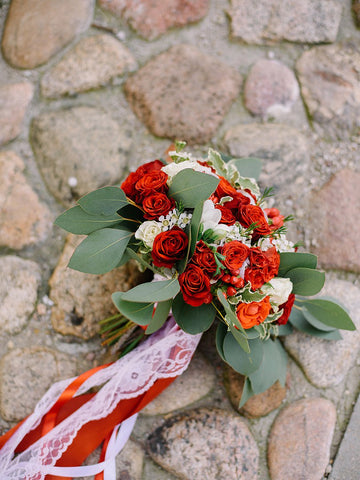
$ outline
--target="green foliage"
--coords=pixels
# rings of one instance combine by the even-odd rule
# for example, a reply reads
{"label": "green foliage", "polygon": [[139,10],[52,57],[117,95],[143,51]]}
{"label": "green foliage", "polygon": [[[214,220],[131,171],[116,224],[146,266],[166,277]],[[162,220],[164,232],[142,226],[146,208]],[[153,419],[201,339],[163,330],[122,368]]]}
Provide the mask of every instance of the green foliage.
{"label": "green foliage", "polygon": [[246,157],[242,158],[238,158],[230,160],[229,163],[235,166],[239,172],[242,177],[252,178],[258,180],[261,172],[262,166],[262,160],[258,158],[252,157]]}
{"label": "green foliage", "polygon": [[149,282],[138,285],[124,293],[123,299],[132,302],[138,302],[140,298],[142,302],[160,302],[171,299],[176,296],[180,289],[180,286],[178,280],[174,278],[174,279],[167,280],[155,282]]}
{"label": "green foliage", "polygon": [[221,357],[223,361],[227,361],[225,359],[223,348],[223,343],[226,335],[228,331],[228,328],[221,322],[220,321],[217,327],[215,340],[216,342],[216,347],[220,357]]}
{"label": "green foliage", "polygon": [[81,198],[77,202],[83,210],[92,215],[113,215],[120,209],[128,204],[128,201],[124,192],[120,188],[112,186],[107,186],[91,192]]}
{"label": "green foliage", "polygon": [[251,397],[255,395],[255,393],[252,388],[250,380],[247,376],[245,379],[245,380],[241,397],[239,405],[239,409],[240,408],[245,405],[245,404]]}
{"label": "green foliage", "polygon": [[185,208],[194,208],[199,202],[204,201],[210,197],[210,196],[215,190],[220,180],[214,176],[206,174],[201,172],[197,172],[191,169],[184,169],[174,176],[173,180],[168,192],[169,196],[173,198],[178,202],[182,202]]}
{"label": "green foliage", "polygon": [[259,368],[261,364],[263,356],[263,342],[259,339],[249,340],[250,353],[246,353],[241,347],[231,332],[227,332],[224,339],[223,346],[223,351],[226,362],[235,370],[243,375],[248,376]]}
{"label": "green foliage", "polygon": [[167,320],[172,303],[172,299],[170,299],[163,302],[159,302],[156,307],[156,309],[147,328],[145,334],[149,335],[160,329],[165,322]]}
{"label": "green foliage", "polygon": [[196,205],[191,219],[190,228],[191,233],[190,252],[190,257],[194,253],[195,247],[199,236],[201,224],[200,222],[203,210],[203,206],[204,202],[203,200]]}
{"label": "green foliage", "polygon": [[325,280],[325,273],[321,271],[303,267],[298,267],[288,271],[286,275],[291,281],[293,284],[293,288],[292,293],[299,295],[308,296],[314,295],[320,292],[324,284]]}
{"label": "green foliage", "polygon": [[137,324],[142,325],[146,325],[150,324],[152,317],[153,312],[154,302],[130,302],[123,299],[124,293],[126,292],[116,292],[112,294],[112,299],[114,304],[121,314],[130,320]]}
{"label": "green foliage", "polygon": [[301,310],[293,308],[289,319],[289,323],[291,324],[298,330],[309,335],[328,340],[340,340],[342,337],[339,331],[335,330],[327,331],[318,329],[309,323],[306,319]]}
{"label": "green foliage", "polygon": [[313,269],[316,269],[317,263],[317,257],[314,255],[309,253],[291,252],[284,252],[280,254],[280,265],[278,273],[278,276],[282,277],[286,277],[287,272],[295,268],[301,267]]}
{"label": "green foliage", "polygon": [[224,309],[226,313],[225,318],[226,323],[232,334],[234,338],[245,352],[249,353],[250,351],[249,343],[248,342],[245,331],[242,326],[227,300],[226,299],[222,291],[219,288],[217,291],[217,296]]}
{"label": "green foliage", "polygon": [[304,300],[301,303],[302,308],[309,314],[325,325],[333,328],[354,331],[356,328],[347,312],[338,304],[322,298],[318,298],[314,299]]}
{"label": "green foliage", "polygon": [[176,321],[180,328],[186,332],[191,334],[195,334],[203,332],[209,329],[215,319],[216,311],[211,304],[203,304],[198,307],[194,307],[186,303],[183,299],[181,291],[174,299],[172,307],[172,311]]}
{"label": "green foliage", "polygon": [[79,206],[74,206],[58,216],[54,223],[65,230],[74,234],[87,235],[97,230],[116,225],[121,223],[121,217],[115,213],[115,214],[108,216],[101,215],[99,214],[95,215],[87,213]]}

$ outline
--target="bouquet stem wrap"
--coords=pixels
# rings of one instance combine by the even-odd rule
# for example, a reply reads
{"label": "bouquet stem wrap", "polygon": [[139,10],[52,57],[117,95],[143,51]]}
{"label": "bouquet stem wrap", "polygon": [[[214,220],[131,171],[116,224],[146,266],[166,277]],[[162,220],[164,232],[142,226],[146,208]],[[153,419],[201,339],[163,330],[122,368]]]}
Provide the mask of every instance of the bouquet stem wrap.
{"label": "bouquet stem wrap", "polygon": [[[61,381],[53,385],[39,402],[32,414],[0,438],[0,471],[2,480],[65,480],[76,477],[96,474],[96,480],[108,480],[115,479],[115,457],[130,435],[137,413],[168,386],[174,379],[186,370],[202,335],[190,335],[181,330],[171,317],[163,327],[134,350],[114,363],[93,369],[77,377]],[[102,442],[103,448],[99,464],[88,467],[79,467],[84,461]],[[87,393],[94,388],[99,390],[95,393]],[[120,434],[118,429],[121,422]]]}

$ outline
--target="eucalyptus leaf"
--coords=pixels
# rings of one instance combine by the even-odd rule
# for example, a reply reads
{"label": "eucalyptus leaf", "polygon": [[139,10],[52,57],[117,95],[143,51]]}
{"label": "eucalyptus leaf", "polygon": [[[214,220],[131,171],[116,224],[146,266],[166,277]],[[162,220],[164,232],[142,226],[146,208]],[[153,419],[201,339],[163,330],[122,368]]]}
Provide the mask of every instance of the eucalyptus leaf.
{"label": "eucalyptus leaf", "polygon": [[246,336],[245,331],[233,310],[232,309],[230,305],[226,299],[223,292],[219,289],[217,291],[217,296],[219,300],[224,308],[227,316],[228,316],[231,321],[231,326],[236,325],[241,333],[245,336]]}
{"label": "eucalyptus leaf", "polygon": [[173,198],[178,202],[181,202],[185,208],[193,208],[200,202],[208,199],[215,190],[219,182],[218,178],[212,175],[195,171],[191,169],[184,169],[175,175],[168,192],[168,195]]}
{"label": "eucalyptus leaf", "polygon": [[327,332],[336,330],[338,328],[331,326],[329,326],[325,324],[319,320],[313,315],[309,312],[304,304],[302,304],[302,313],[305,318],[307,321],[309,323],[314,327],[319,330],[321,330]]}
{"label": "eucalyptus leaf", "polygon": [[119,187],[107,186],[93,191],[82,197],[77,202],[83,210],[92,215],[105,215],[107,216],[115,214],[121,208],[128,204],[128,201],[123,191]]}
{"label": "eucalyptus leaf", "polygon": [[243,375],[247,376],[257,370],[261,364],[263,356],[263,350],[262,341],[258,339],[250,340],[249,339],[250,353],[246,353],[240,346],[230,331],[228,332],[224,338],[223,347],[224,356],[227,363],[235,370]]}
{"label": "eucalyptus leaf", "polygon": [[248,400],[253,396],[255,395],[255,393],[252,388],[251,383],[248,377],[245,378],[245,379],[243,388],[240,401],[238,406],[239,408],[243,407]]}
{"label": "eucalyptus leaf", "polygon": [[221,322],[220,321],[217,327],[215,340],[216,342],[216,347],[220,357],[222,358],[222,360],[226,362],[223,350],[223,343],[226,335],[228,331],[228,328]]}
{"label": "eucalyptus leaf", "polygon": [[195,247],[198,240],[199,233],[201,224],[200,223],[201,218],[202,216],[203,206],[204,202],[202,201],[196,205],[191,219],[190,228],[191,233],[190,252],[190,257],[194,253]]}
{"label": "eucalyptus leaf", "polygon": [[174,299],[172,306],[172,311],[175,319],[180,328],[186,332],[192,334],[196,334],[201,333],[209,329],[213,322],[216,316],[216,309],[210,304],[203,304],[197,307],[194,307],[188,304],[184,300],[181,291]]}
{"label": "eucalyptus leaf", "polygon": [[243,158],[238,158],[230,160],[229,163],[235,166],[239,172],[242,177],[253,178],[258,181],[261,172],[262,166],[262,160],[258,158],[254,157],[245,157]]}
{"label": "eucalyptus leaf", "polygon": [[250,353],[250,348],[249,344],[248,339],[245,334],[244,334],[234,326],[231,320],[227,314],[225,317],[226,322],[231,333],[242,349],[245,353]]}
{"label": "eucalyptus leaf", "polygon": [[141,254],[137,254],[133,249],[129,248],[127,248],[125,253],[128,257],[133,259],[138,262],[144,267],[148,269],[149,269],[155,273],[157,273],[157,272],[152,265],[145,261]]}
{"label": "eucalyptus leaf", "polygon": [[278,276],[282,277],[286,277],[286,274],[288,271],[298,267],[303,267],[312,269],[316,269],[317,263],[317,256],[309,253],[295,252],[284,252],[280,254],[280,264],[278,274]]}
{"label": "eucalyptus leaf", "polygon": [[321,298],[314,299],[310,299],[301,303],[311,315],[324,324],[328,326],[340,329],[354,331],[352,330],[357,330],[355,326],[347,312],[338,304]]}
{"label": "eucalyptus leaf", "polygon": [[172,300],[170,299],[163,302],[159,302],[156,307],[155,311],[147,328],[145,332],[148,336],[153,333],[160,329],[167,319],[171,308]]}
{"label": "eucalyptus leaf", "polygon": [[293,288],[292,293],[299,295],[309,296],[314,295],[320,292],[324,284],[325,280],[325,273],[322,271],[312,269],[303,267],[298,267],[288,271],[285,276],[290,279],[293,284]]}
{"label": "eucalyptus leaf", "polygon": [[112,294],[112,300],[114,304],[121,314],[130,320],[137,324],[142,325],[147,325],[151,322],[152,318],[153,310],[154,306],[154,302],[149,302],[145,303],[141,302],[130,302],[123,300],[123,296],[125,292],[116,292]]}
{"label": "eucalyptus leaf", "polygon": [[278,328],[278,335],[281,336],[286,336],[292,333],[293,333],[293,329],[291,324],[288,322],[287,324],[283,325],[279,325]]}
{"label": "eucalyptus leaf", "polygon": [[74,206],[58,216],[54,223],[58,226],[69,232],[80,235],[87,235],[95,231],[118,224],[121,224],[122,219],[117,213],[110,216],[98,215],[91,215],[86,212],[79,206]]}
{"label": "eucalyptus leaf", "polygon": [[172,298],[176,296],[180,290],[180,286],[178,280],[174,278],[174,279],[167,280],[155,282],[151,282],[145,283],[138,285],[124,293],[123,299],[132,302],[138,302],[140,299],[144,302],[161,302]]}
{"label": "eucalyptus leaf", "polygon": [[129,241],[134,234],[126,230],[105,228],[94,232],[84,239],[76,249],[71,258],[69,264],[70,268],[86,273],[99,274],[107,273],[119,264]]}
{"label": "eucalyptus leaf", "polygon": [[289,321],[297,330],[306,334],[327,340],[340,340],[342,337],[339,331],[337,330],[328,331],[320,330],[316,328],[308,322],[302,313],[302,311],[293,309],[290,316]]}

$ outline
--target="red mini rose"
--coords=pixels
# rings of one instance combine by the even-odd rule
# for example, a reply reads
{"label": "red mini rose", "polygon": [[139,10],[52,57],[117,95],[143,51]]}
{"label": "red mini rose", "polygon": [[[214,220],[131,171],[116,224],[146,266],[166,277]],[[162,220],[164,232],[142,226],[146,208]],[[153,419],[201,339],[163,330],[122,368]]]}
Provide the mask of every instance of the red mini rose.
{"label": "red mini rose", "polygon": [[284,216],[280,214],[279,210],[276,208],[266,208],[264,210],[269,219],[271,219],[271,223],[270,228],[272,231],[277,229],[284,225]]}
{"label": "red mini rose", "polygon": [[124,191],[125,195],[136,203],[140,204],[141,203],[139,192],[135,189],[135,185],[140,178],[145,174],[154,171],[159,171],[164,165],[160,160],[157,160],[146,163],[138,168],[135,172],[131,172],[121,185],[121,189]]}
{"label": "red mini rose", "polygon": [[191,263],[193,263],[198,266],[211,278],[217,269],[217,265],[215,259],[214,254],[210,248],[201,240],[196,245],[194,253],[191,259]]}
{"label": "red mini rose", "polygon": [[175,207],[175,200],[162,193],[156,192],[144,198],[142,206],[143,206],[144,214],[145,219],[149,220],[153,220],[158,219],[162,215],[166,216],[169,212],[171,210]]}
{"label": "red mini rose", "polygon": [[245,271],[245,281],[251,283],[252,290],[258,290],[264,283],[268,282],[277,275],[280,263],[280,256],[274,247],[264,251],[256,247],[250,249],[249,258],[249,267]]}
{"label": "red mini rose", "polygon": [[249,247],[239,241],[235,240],[227,243],[221,248],[221,254],[225,256],[225,260],[223,260],[224,265],[231,271],[235,271],[239,270],[248,256],[250,251]]}
{"label": "red mini rose", "polygon": [[259,302],[241,303],[237,306],[237,316],[240,322],[244,329],[248,329],[260,324],[266,319],[270,312],[271,308],[270,300],[267,295],[263,300]]}
{"label": "red mini rose", "polygon": [[155,237],[151,254],[155,266],[170,268],[179,260],[184,257],[188,244],[188,238],[185,232],[176,226],[170,230],[162,232]]}
{"label": "red mini rose", "polygon": [[210,290],[210,283],[209,279],[202,269],[198,266],[190,263],[185,270],[178,278],[183,297],[185,302],[192,306],[197,307],[204,303],[207,304],[211,303],[213,297]]}
{"label": "red mini rose", "polygon": [[152,171],[144,175],[137,181],[135,185],[135,189],[139,194],[142,199],[151,194],[156,192],[165,193],[168,189],[167,182],[168,176],[165,172],[161,171]]}
{"label": "red mini rose", "polygon": [[269,225],[262,210],[258,205],[241,205],[238,210],[238,218],[242,226],[247,228],[251,225],[256,223],[256,227],[254,230],[254,236],[258,238],[261,236],[270,234],[271,230]]}
{"label": "red mini rose", "polygon": [[288,300],[283,304],[279,306],[279,309],[283,309],[283,313],[281,317],[279,318],[278,318],[277,322],[279,325],[283,325],[287,324],[292,308],[294,304],[295,298],[295,294],[290,294]]}
{"label": "red mini rose", "polygon": [[250,199],[246,196],[236,190],[224,177],[220,177],[220,181],[214,193],[217,198],[220,199],[223,197],[228,196],[232,197],[233,200],[229,201],[224,204],[227,208],[234,209],[232,208],[237,208],[241,205],[246,205],[250,203]]}
{"label": "red mini rose", "polygon": [[221,219],[219,223],[229,225],[229,226],[233,225],[236,221],[236,219],[231,210],[231,209],[219,204],[215,204],[215,208],[221,211]]}

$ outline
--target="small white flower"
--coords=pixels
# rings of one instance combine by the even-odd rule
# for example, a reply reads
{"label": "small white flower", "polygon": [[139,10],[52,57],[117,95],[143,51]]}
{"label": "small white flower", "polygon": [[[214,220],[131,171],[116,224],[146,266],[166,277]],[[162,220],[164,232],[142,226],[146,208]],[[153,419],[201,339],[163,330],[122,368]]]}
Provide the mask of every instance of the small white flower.
{"label": "small white flower", "polygon": [[273,240],[273,244],[276,248],[279,253],[284,252],[294,252],[295,250],[294,243],[286,239],[286,236],[282,233],[279,238]]}
{"label": "small white flower", "polygon": [[214,204],[211,200],[207,200],[204,202],[202,214],[200,222],[203,226],[203,230],[204,232],[209,229],[215,229],[218,225],[221,219],[221,212],[220,210],[215,208]]}
{"label": "small white flower", "polygon": [[154,221],[144,221],[139,227],[135,233],[135,238],[143,241],[145,245],[152,249],[153,243],[155,238],[158,234],[162,232],[162,227],[161,223]]}
{"label": "small white flower", "polygon": [[270,303],[274,304],[278,306],[284,304],[288,299],[292,291],[293,285],[289,278],[285,278],[275,277],[269,282],[261,287],[261,291],[269,295],[270,299]]}

